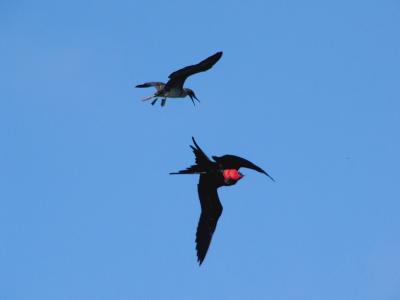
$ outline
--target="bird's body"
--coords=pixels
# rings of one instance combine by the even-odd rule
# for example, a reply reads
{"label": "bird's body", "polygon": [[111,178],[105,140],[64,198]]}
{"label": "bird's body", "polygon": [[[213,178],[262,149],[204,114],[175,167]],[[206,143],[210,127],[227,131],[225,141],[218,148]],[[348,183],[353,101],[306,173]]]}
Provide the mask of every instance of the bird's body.
{"label": "bird's body", "polygon": [[194,99],[199,101],[196,96],[193,90],[183,87],[185,80],[190,76],[197,73],[206,71],[210,69],[222,56],[222,52],[218,52],[213,55],[195,65],[188,66],[174,72],[169,75],[169,80],[167,83],[159,82],[149,82],[135,86],[138,88],[143,88],[152,87],[156,88],[156,93],[150,96],[143,99],[143,101],[152,100],[151,104],[153,105],[157,102],[158,98],[162,98],[161,106],[164,106],[167,98],[184,98],[188,95],[195,105]]}
{"label": "bird's body", "polygon": [[167,91],[162,91],[164,92],[159,94],[160,97],[173,98],[183,98],[189,95],[188,91],[184,88],[184,89],[175,88],[171,88],[171,89]]}
{"label": "bird's body", "polygon": [[231,155],[226,155],[219,157],[213,156],[214,161],[210,160],[197,144],[193,137],[194,146],[191,147],[195,155],[195,164],[186,169],[172,174],[199,174],[198,193],[201,206],[201,213],[196,234],[196,247],[199,265],[201,265],[206,255],[219,218],[223,209],[218,196],[217,190],[219,187],[235,185],[244,175],[239,172],[239,168],[244,167],[252,169],[262,173],[273,179],[264,170],[247,160],[237,156]]}

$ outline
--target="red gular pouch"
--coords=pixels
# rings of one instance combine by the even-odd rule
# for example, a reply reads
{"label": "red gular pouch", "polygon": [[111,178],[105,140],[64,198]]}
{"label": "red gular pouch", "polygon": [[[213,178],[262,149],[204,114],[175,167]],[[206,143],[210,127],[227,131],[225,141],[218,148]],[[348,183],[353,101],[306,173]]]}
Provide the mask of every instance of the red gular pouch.
{"label": "red gular pouch", "polygon": [[239,172],[235,169],[226,169],[224,170],[223,171],[223,175],[225,184],[229,185],[233,185],[234,184],[241,179],[244,175]]}

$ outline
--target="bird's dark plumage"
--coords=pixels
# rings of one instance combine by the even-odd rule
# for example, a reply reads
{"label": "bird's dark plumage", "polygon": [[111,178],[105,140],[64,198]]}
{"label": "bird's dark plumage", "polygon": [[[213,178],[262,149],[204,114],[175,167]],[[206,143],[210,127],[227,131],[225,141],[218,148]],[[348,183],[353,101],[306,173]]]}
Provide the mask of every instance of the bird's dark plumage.
{"label": "bird's dark plumage", "polygon": [[208,175],[202,174],[199,181],[198,186],[198,193],[200,201],[201,207],[201,213],[198,224],[197,228],[196,237],[196,246],[198,261],[200,265],[201,265],[205,257],[211,242],[212,237],[217,225],[218,220],[222,213],[223,208],[220,202],[217,191],[217,187],[212,180]]}
{"label": "bird's dark plumage", "polygon": [[201,206],[201,213],[196,234],[196,246],[198,261],[201,266],[206,255],[219,218],[223,209],[218,196],[217,189],[222,186],[234,185],[243,175],[239,173],[239,177],[227,180],[225,177],[225,171],[236,171],[242,167],[253,169],[266,175],[272,179],[264,170],[247,160],[237,156],[231,155],[226,155],[219,157],[213,156],[214,161],[210,160],[196,142],[194,138],[192,138],[194,146],[190,146],[194,152],[196,164],[191,166],[186,169],[171,174],[200,174],[198,186],[198,194]]}
{"label": "bird's dark plumage", "polygon": [[218,52],[213,55],[209,57],[197,64],[185,67],[170,74],[168,78],[171,79],[167,82],[166,87],[168,89],[172,87],[175,86],[182,88],[185,81],[188,77],[194,74],[206,71],[210,69],[222,56],[223,52]]}
{"label": "bird's dark plumage", "polygon": [[143,99],[144,101],[149,100],[155,99],[152,104],[156,103],[158,97],[163,98],[161,105],[164,106],[167,98],[183,98],[189,96],[193,104],[195,105],[195,100],[199,101],[195,94],[191,89],[183,87],[185,80],[191,75],[209,70],[222,56],[222,52],[218,52],[213,55],[209,57],[197,64],[193,65],[187,66],[174,72],[169,75],[169,80],[167,83],[159,82],[149,82],[137,85],[136,87],[139,88],[155,87],[157,91],[154,95],[147,97]]}

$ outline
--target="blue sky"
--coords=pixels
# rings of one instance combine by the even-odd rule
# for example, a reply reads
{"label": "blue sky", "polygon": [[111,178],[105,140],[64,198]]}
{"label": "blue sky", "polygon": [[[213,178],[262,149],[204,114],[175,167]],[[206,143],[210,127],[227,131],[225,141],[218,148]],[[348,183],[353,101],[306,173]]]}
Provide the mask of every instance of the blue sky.
{"label": "blue sky", "polygon": [[[400,71],[400,5],[398,1],[190,1],[72,1],[3,1],[0,5],[0,186],[0,299],[296,299],[363,299],[400,299],[400,190],[399,185]],[[200,210],[196,190],[197,176],[171,176],[167,174],[192,164],[193,156],[188,146],[193,135],[208,155],[236,154],[248,158],[265,169],[276,179],[276,184],[252,170],[244,170],[246,177],[234,187],[220,189],[220,198],[225,208],[203,267],[196,265],[194,237]],[[191,77],[186,83],[202,102],[194,108],[189,100],[168,102],[165,108],[141,102],[152,91],[135,89],[134,85],[147,81],[164,81],[170,72],[203,59],[217,51],[224,51],[224,56],[211,71]]]}

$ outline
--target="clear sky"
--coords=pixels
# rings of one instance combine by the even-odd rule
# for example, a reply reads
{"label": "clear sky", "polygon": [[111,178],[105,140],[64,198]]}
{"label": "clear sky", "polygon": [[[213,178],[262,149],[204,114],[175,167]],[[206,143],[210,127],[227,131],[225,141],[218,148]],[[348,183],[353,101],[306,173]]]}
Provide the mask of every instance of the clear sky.
{"label": "clear sky", "polygon": [[[160,1],[1,1],[0,11],[0,300],[114,299],[213,299],[400,300],[400,38],[400,2],[395,0],[333,1]],[[208,155],[236,154],[251,160],[265,169],[276,179],[276,183],[251,170],[243,170],[246,177],[234,187],[219,189],[224,210],[204,264],[200,268],[196,262],[194,238],[200,210],[197,194],[197,176],[168,176],[169,172],[185,168],[194,162],[189,146],[193,135]],[[141,102],[153,90],[135,89],[134,85],[147,81],[165,81],[169,73],[184,66],[198,62],[217,51],[225,51],[222,59],[208,72],[191,77],[185,84],[195,91],[201,103],[194,107],[189,99],[168,102],[165,108]]]}

